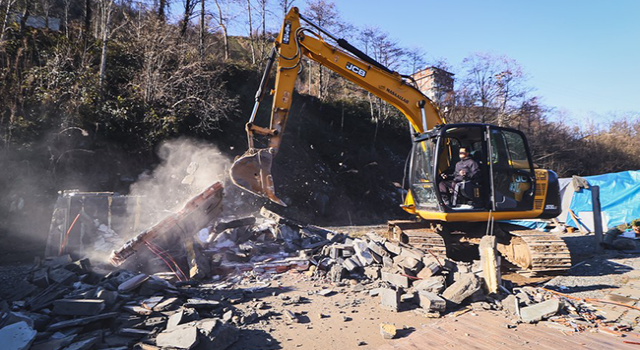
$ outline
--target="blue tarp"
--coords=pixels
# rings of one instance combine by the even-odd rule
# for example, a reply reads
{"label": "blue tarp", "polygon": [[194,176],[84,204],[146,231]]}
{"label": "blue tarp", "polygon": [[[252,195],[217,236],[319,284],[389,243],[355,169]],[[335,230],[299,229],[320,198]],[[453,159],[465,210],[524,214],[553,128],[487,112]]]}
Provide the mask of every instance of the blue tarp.
{"label": "blue tarp", "polygon": [[[601,211],[607,214],[609,228],[622,224],[628,223],[635,219],[640,218],[640,170],[583,177],[588,181],[590,186],[600,186],[600,193]],[[574,194],[569,208],[577,215],[581,212],[590,212],[593,210],[592,203],[592,194],[590,189],[582,189]],[[576,227],[578,226],[569,215],[565,224]]]}

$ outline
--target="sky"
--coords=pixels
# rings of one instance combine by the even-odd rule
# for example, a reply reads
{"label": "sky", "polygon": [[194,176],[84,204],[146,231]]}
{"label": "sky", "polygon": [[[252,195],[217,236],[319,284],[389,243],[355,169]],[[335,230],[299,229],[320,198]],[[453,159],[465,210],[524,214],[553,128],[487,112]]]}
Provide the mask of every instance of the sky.
{"label": "sky", "polygon": [[[640,0],[593,1],[589,0],[438,0],[339,0],[335,2],[343,20],[359,27],[377,26],[406,47],[423,47],[429,59],[445,58],[455,71],[464,58],[475,52],[485,52],[514,58],[529,76],[528,85],[535,89],[534,94],[542,97],[543,104],[553,107],[567,117],[578,121],[596,118],[610,119],[625,112],[640,113]],[[297,0],[294,5],[304,8],[304,4]]]}

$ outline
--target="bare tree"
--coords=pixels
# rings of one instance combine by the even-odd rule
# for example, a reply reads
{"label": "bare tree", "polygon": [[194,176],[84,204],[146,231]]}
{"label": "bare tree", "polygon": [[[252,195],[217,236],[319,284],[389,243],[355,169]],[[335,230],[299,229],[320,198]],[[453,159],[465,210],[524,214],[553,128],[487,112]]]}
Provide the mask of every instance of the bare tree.
{"label": "bare tree", "polygon": [[159,0],[158,7],[158,13],[157,13],[159,21],[164,23],[166,20],[166,9],[168,5],[168,1],[166,0]]}
{"label": "bare tree", "polygon": [[183,0],[183,16],[180,23],[180,36],[183,37],[185,36],[188,28],[189,23],[193,15],[195,8],[197,4],[197,0]]}
{"label": "bare tree", "polygon": [[[317,24],[321,27],[330,30],[336,29],[341,23],[338,11],[334,2],[330,2],[323,0],[314,0],[309,2],[306,11],[305,11],[310,20]],[[317,97],[321,99],[327,99],[326,88],[326,75],[325,68],[321,65],[317,64]]]}
{"label": "bare tree", "polygon": [[200,0],[201,6],[200,16],[200,20],[199,51],[201,60],[205,59],[204,58],[205,52],[205,34],[206,30],[205,11],[205,0]]}
{"label": "bare tree", "polygon": [[15,3],[18,0],[6,0],[6,5],[4,14],[4,18],[2,22],[2,27],[0,33],[0,42],[2,42],[4,38],[4,35],[8,25],[12,7]]}
{"label": "bare tree", "polygon": [[279,6],[282,11],[283,15],[286,15],[289,11],[295,1],[296,0],[279,0]]}
{"label": "bare tree", "polygon": [[500,125],[505,125],[520,106],[521,101],[529,90],[523,84],[526,78],[520,66],[516,61],[505,56],[500,56],[484,53],[476,53],[463,60],[464,77],[462,81],[462,87],[457,93],[459,102],[462,102],[464,107],[475,109],[474,115],[469,115],[477,121],[483,122],[494,122]]}
{"label": "bare tree", "polygon": [[89,34],[91,29],[92,15],[91,0],[85,0],[85,4],[84,25],[84,29],[83,33],[84,35],[85,41],[88,40]]}
{"label": "bare tree", "polygon": [[253,28],[252,7],[251,0],[246,0],[247,18],[248,29],[249,39],[249,43],[251,55],[252,64],[256,64],[255,40],[255,37],[253,32]]}
{"label": "bare tree", "polygon": [[221,5],[222,0],[214,0],[217,10],[217,15],[216,20],[223,33],[224,57],[225,61],[229,59],[230,55],[229,49],[228,26],[229,18],[227,13],[223,12]]}

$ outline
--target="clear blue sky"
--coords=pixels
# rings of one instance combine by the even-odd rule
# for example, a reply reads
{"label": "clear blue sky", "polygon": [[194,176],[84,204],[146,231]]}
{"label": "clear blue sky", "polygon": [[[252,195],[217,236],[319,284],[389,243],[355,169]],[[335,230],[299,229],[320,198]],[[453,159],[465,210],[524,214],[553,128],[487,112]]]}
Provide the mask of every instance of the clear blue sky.
{"label": "clear blue sky", "polygon": [[[343,20],[360,27],[373,25],[379,27],[406,47],[419,46],[424,47],[429,59],[444,57],[456,70],[463,58],[474,52],[486,52],[506,55],[518,61],[530,78],[528,84],[536,89],[535,93],[543,98],[543,103],[567,112],[578,121],[594,117],[594,113],[604,116],[612,112],[640,112],[640,0],[591,1],[587,0],[437,0],[337,0],[336,4]],[[305,2],[298,0],[293,5],[305,8]]]}

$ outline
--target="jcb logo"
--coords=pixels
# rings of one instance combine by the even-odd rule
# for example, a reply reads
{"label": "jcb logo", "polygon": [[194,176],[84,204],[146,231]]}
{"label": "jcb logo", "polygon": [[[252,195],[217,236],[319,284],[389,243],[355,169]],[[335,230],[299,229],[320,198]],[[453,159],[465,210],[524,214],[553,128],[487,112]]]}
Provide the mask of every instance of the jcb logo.
{"label": "jcb logo", "polygon": [[365,77],[366,75],[366,71],[360,68],[349,62],[346,65],[346,69],[347,69],[362,77]]}
{"label": "jcb logo", "polygon": [[291,22],[287,21],[284,28],[282,42],[283,40],[283,44],[289,44],[290,40],[291,28]]}

